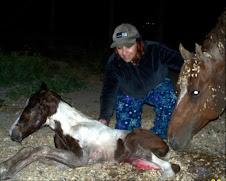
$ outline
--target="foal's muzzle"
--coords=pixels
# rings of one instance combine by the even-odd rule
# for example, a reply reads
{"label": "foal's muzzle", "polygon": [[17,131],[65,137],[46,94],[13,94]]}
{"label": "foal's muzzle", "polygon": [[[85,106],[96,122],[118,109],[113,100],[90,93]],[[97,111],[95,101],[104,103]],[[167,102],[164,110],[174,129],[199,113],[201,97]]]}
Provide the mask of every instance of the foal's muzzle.
{"label": "foal's muzzle", "polygon": [[11,131],[11,135],[10,136],[12,141],[21,142],[22,140],[22,136],[18,128],[13,128]]}

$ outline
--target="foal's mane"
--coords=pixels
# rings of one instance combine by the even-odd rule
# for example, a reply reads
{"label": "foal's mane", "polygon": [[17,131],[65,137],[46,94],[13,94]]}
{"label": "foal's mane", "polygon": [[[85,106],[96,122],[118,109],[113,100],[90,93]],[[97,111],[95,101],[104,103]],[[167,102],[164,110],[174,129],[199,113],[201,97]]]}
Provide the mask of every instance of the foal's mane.
{"label": "foal's mane", "polygon": [[72,107],[72,105],[64,100],[62,98],[60,95],[53,91],[51,91],[49,90],[53,96],[60,100],[61,101],[67,104]]}
{"label": "foal's mane", "polygon": [[55,92],[48,89],[46,83],[44,82],[42,82],[40,89],[37,93],[38,94],[40,94],[44,91],[48,91],[52,94],[50,95],[53,96],[59,100],[67,104],[72,107],[72,105],[67,102],[64,100],[63,100],[61,96]]}

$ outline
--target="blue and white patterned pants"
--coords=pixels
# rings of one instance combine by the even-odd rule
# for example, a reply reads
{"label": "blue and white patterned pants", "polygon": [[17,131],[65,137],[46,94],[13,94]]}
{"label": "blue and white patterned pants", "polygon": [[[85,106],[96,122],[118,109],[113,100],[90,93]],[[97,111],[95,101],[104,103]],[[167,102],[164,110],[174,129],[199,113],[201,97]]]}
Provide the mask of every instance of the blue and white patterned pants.
{"label": "blue and white patterned pants", "polygon": [[116,111],[116,124],[114,128],[124,130],[131,130],[135,128],[141,128],[141,117],[143,109],[143,104],[148,104],[154,106],[154,110],[156,113],[156,117],[154,121],[154,127],[150,130],[158,135],[162,138],[166,138],[166,134],[171,116],[171,114],[174,108],[176,100],[176,96],[173,85],[170,79],[167,78],[155,88],[151,91],[150,91],[146,97],[138,99],[139,98],[130,97],[120,92],[117,96]]}

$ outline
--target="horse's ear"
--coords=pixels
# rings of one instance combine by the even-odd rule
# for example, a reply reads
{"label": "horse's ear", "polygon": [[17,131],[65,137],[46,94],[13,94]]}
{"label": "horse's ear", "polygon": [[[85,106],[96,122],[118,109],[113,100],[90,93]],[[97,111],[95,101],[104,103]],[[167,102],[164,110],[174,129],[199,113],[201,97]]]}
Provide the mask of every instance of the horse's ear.
{"label": "horse's ear", "polygon": [[197,58],[203,60],[203,54],[202,49],[200,45],[196,43],[195,46],[196,54]]}
{"label": "horse's ear", "polygon": [[41,86],[40,87],[40,91],[47,90],[47,86],[46,83],[42,82]]}
{"label": "horse's ear", "polygon": [[[212,56],[208,54],[207,51],[205,56],[202,50],[202,46],[200,46],[200,45],[196,43],[195,46],[196,56],[198,60],[202,60],[202,61],[206,62],[211,59],[208,59]],[[207,56],[209,55],[209,57]]]}
{"label": "horse's ear", "polygon": [[181,54],[181,56],[182,56],[184,60],[189,60],[193,57],[193,53],[190,52],[183,47],[182,43],[180,43],[179,46],[179,50]]}
{"label": "horse's ear", "polygon": [[207,53],[206,54],[205,56],[202,50],[202,47],[196,43],[196,47],[195,48],[196,52],[196,56],[199,61],[201,61],[199,60],[203,61],[205,67],[209,72],[211,69],[211,60],[210,57],[212,56]]}
{"label": "horse's ear", "polygon": [[206,56],[208,55],[208,53],[204,54],[202,50],[202,47],[196,43],[195,45],[196,45],[195,49],[196,53],[196,58],[197,56],[198,61],[202,61],[204,66],[206,70],[205,72],[209,72],[208,73],[204,73],[204,70],[200,73],[201,79],[204,81],[206,81],[209,77],[210,74],[211,76],[212,66],[210,57]]}

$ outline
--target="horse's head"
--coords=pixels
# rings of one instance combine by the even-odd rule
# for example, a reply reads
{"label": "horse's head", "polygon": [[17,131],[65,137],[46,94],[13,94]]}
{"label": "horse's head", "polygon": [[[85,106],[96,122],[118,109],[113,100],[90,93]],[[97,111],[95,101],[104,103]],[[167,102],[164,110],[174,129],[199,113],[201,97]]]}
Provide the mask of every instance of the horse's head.
{"label": "horse's head", "polygon": [[28,100],[22,113],[11,127],[10,132],[10,136],[13,141],[21,142],[22,140],[37,130],[43,125],[44,125],[47,119],[47,117],[55,113],[56,111],[59,100],[54,96],[52,92],[47,89],[45,84],[42,84],[39,91],[31,96]]}
{"label": "horse's head", "polygon": [[184,65],[182,66],[177,85],[178,85],[178,96],[175,108],[172,114],[167,134],[169,144],[171,145],[173,149],[180,151],[186,149],[193,136],[211,120],[218,118],[223,112],[225,108],[225,68],[225,48],[226,18],[225,20],[226,12],[225,9],[218,19],[218,22],[215,28],[207,35],[202,47],[196,44],[195,54],[188,51],[180,44],[179,49],[184,61]]}
{"label": "horse's head", "polygon": [[178,96],[175,108],[172,114],[167,134],[169,143],[173,149],[180,151],[186,149],[192,137],[204,126],[211,120],[215,119],[221,115],[225,107],[225,55],[219,52],[224,51],[224,44],[218,41],[218,44],[213,44],[209,43],[211,48],[202,50],[201,46],[196,43],[196,54],[188,52],[180,43],[179,49],[181,54],[185,61],[180,73],[177,84],[178,88]]}

